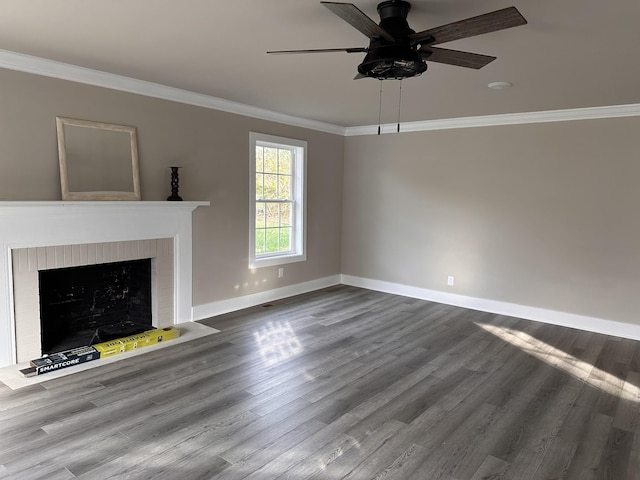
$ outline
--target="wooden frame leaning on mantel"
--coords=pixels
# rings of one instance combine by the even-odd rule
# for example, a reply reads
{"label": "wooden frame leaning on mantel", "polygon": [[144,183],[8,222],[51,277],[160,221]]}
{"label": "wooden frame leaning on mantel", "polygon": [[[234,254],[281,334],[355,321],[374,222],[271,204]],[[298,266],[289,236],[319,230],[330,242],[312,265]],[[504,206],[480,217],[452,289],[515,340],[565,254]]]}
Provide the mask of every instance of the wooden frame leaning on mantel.
{"label": "wooden frame leaning on mantel", "polygon": [[58,147],[62,200],[141,200],[136,127],[60,117],[56,117]]}

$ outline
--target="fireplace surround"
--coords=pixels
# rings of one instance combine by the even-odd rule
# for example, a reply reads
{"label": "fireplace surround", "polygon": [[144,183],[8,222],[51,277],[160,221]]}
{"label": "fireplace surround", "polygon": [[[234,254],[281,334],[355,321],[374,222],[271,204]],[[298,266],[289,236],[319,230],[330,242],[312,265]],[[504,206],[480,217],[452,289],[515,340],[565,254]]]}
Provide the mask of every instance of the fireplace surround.
{"label": "fireplace surround", "polygon": [[[84,202],[28,201],[24,202],[0,202],[0,368],[26,360],[22,357],[18,358],[17,333],[26,329],[27,335],[35,334],[28,328],[40,319],[20,316],[23,291],[16,291],[14,274],[25,267],[33,269],[39,262],[52,269],[66,258],[73,264],[84,265],[99,263],[105,258],[158,258],[147,250],[154,246],[167,253],[164,263],[172,273],[167,295],[172,300],[167,313],[155,312],[154,325],[163,326],[192,321],[192,213],[197,207],[209,205],[209,202]],[[30,356],[35,350],[26,350]],[[31,297],[28,302],[38,301]]]}

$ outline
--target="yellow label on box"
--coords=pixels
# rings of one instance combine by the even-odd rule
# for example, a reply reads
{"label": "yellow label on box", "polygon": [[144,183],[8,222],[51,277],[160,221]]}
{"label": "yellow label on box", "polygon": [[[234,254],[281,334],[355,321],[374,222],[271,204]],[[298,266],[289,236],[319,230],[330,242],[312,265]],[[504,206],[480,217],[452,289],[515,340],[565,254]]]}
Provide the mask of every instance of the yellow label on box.
{"label": "yellow label on box", "polygon": [[134,335],[120,339],[120,341],[125,345],[125,351],[130,351],[157,343],[157,338],[150,332],[147,332],[135,335]]}
{"label": "yellow label on box", "polygon": [[107,358],[125,352],[131,351],[172,339],[178,338],[180,333],[179,329],[172,327],[152,330],[139,334],[93,345],[100,354],[100,358]]}
{"label": "yellow label on box", "polygon": [[110,357],[116,355],[125,351],[125,347],[119,339],[111,341],[93,345],[94,348],[100,352],[100,358],[105,358]]}
{"label": "yellow label on box", "polygon": [[158,342],[174,339],[179,337],[180,330],[174,327],[167,327],[165,328],[156,330],[149,332],[158,337],[157,338],[157,343]]}

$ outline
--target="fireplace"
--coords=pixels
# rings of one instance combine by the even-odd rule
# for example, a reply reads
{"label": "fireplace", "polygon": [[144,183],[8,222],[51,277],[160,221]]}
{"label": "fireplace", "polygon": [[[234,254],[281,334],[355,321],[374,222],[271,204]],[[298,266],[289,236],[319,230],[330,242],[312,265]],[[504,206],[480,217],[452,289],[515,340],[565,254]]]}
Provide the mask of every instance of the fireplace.
{"label": "fireplace", "polygon": [[[142,260],[148,260],[151,265],[150,279],[151,323],[153,327],[163,328],[174,324],[174,240],[170,238],[135,241],[113,242],[12,249],[12,266],[16,351],[18,363],[40,357],[44,353],[53,353],[43,349],[42,310],[41,278],[49,276],[51,271],[81,271],[85,268],[90,269]],[[68,288],[76,292],[88,287],[72,277],[72,283]]]}
{"label": "fireplace", "polygon": [[39,271],[40,323],[42,354],[49,354],[143,332],[153,328],[151,303],[152,291],[151,259],[129,261],[44,270]]}
{"label": "fireplace", "polygon": [[151,322],[154,327],[164,327],[193,320],[192,304],[192,213],[195,208],[210,204],[206,202],[33,202],[0,202],[0,367],[30,360],[42,355],[40,316],[39,278],[40,272],[54,269],[148,259],[151,264]]}

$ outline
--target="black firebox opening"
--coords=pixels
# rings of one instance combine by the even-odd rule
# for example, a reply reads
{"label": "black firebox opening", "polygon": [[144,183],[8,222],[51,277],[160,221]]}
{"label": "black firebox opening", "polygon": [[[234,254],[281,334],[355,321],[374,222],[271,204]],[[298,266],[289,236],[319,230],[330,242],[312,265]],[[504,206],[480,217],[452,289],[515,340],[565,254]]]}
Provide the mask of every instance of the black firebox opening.
{"label": "black firebox opening", "polygon": [[39,271],[40,306],[42,350],[43,354],[49,354],[129,335],[152,329],[151,286],[151,259],[139,260]]}

